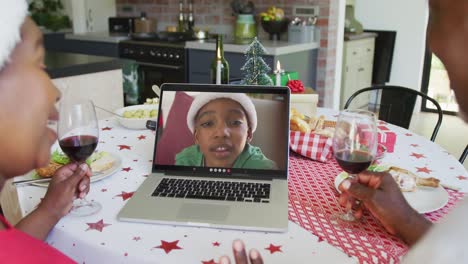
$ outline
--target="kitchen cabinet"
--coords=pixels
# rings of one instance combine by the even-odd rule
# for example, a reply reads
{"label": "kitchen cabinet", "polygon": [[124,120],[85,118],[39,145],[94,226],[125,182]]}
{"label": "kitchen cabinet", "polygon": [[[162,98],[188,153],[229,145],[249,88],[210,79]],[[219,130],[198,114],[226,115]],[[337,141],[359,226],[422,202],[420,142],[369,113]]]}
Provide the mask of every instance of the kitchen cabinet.
{"label": "kitchen cabinet", "polygon": [[[350,96],[357,91],[363,88],[370,87],[372,84],[372,75],[375,41],[375,35],[371,34],[363,38],[345,40],[343,48],[343,66],[341,86],[341,93],[340,108],[343,109],[345,103]],[[370,101],[364,96],[359,96],[353,104],[356,107],[364,106]]]}

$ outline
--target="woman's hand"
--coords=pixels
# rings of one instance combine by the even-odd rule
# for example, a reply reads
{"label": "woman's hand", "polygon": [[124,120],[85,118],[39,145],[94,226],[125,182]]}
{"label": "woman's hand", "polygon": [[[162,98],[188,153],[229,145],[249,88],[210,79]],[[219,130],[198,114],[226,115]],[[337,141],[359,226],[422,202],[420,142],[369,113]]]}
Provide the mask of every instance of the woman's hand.
{"label": "woman's hand", "polygon": [[[251,249],[249,253],[249,257],[247,257],[244,244],[241,240],[235,240],[233,243],[233,248],[234,260],[236,264],[263,264],[263,261],[261,256],[259,252],[255,249]],[[219,261],[220,264],[229,264],[231,263],[229,257],[225,256],[222,256]]]}
{"label": "woman's hand", "polygon": [[[389,173],[384,172],[380,173],[366,171],[359,174],[357,182],[346,180],[340,185],[340,189],[343,191],[339,199],[340,204],[349,208],[356,198],[360,200],[363,204],[382,224],[389,233],[397,235],[410,245],[414,244],[430,227],[431,223],[412,208],[405,199],[399,187]],[[355,215],[358,218],[362,216],[362,207],[355,211]]]}
{"label": "woman's hand", "polygon": [[88,165],[84,163],[79,166],[75,163],[65,165],[58,170],[57,170],[50,183],[46,194],[38,208],[44,209],[53,216],[57,217],[59,219],[67,214],[72,207],[74,198],[84,198],[89,191],[90,177],[92,173]]}

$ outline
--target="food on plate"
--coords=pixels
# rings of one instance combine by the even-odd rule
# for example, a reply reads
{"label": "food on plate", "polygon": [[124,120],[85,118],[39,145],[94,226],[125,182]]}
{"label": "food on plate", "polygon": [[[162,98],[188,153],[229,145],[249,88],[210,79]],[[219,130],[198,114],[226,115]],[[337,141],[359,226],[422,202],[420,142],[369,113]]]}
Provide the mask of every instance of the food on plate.
{"label": "food on plate", "polygon": [[157,116],[157,110],[155,109],[149,110],[151,109],[139,109],[135,110],[128,110],[124,111],[123,116],[123,117],[128,118],[152,118]]}
{"label": "food on plate", "polygon": [[147,98],[144,104],[145,105],[155,105],[159,104],[159,98],[155,97],[156,98]]}
{"label": "food on plate", "polygon": [[299,112],[294,108],[291,109],[290,124],[290,129],[294,131],[299,131],[305,133],[313,133],[324,136],[328,137],[332,137],[335,131],[336,121],[325,120],[325,118],[322,114],[318,117],[312,116],[310,117],[306,116]]}
{"label": "food on plate", "polygon": [[50,161],[48,165],[48,166],[41,168],[36,169],[36,173],[41,177],[45,178],[47,177],[51,177],[54,175],[55,171],[59,169],[60,167],[64,165],[64,164],[57,163],[52,161]]}
{"label": "food on plate", "polygon": [[[48,166],[41,168],[36,169],[37,175],[41,177],[52,177],[57,170],[64,165],[69,164],[70,160],[66,155],[62,153],[55,149],[51,156],[51,160],[48,165]],[[109,153],[102,151],[98,152],[94,152],[92,156],[85,161],[91,168],[93,172],[101,172],[106,170],[112,167],[115,162],[115,159]]]}
{"label": "food on plate", "polygon": [[417,175],[407,170],[400,168],[392,166],[388,171],[392,176],[399,186],[402,192],[412,192],[416,190],[417,186],[431,187],[436,188],[439,186],[439,180],[433,177],[427,178],[418,177]]}
{"label": "food on plate", "polygon": [[93,157],[92,155],[92,160],[90,166],[93,172],[102,172],[112,167],[115,161],[115,160],[109,153],[105,152],[99,152]]}

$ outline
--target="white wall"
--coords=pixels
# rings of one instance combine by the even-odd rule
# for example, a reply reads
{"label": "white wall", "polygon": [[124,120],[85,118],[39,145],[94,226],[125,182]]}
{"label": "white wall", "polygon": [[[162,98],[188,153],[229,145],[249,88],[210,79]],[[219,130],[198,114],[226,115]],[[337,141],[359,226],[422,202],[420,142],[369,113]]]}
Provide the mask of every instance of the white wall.
{"label": "white wall", "polygon": [[355,16],[363,25],[365,29],[386,30],[393,30],[397,31],[397,36],[390,80],[389,84],[404,86],[418,90],[421,90],[421,84],[425,47],[426,29],[428,14],[427,0],[356,0]]}

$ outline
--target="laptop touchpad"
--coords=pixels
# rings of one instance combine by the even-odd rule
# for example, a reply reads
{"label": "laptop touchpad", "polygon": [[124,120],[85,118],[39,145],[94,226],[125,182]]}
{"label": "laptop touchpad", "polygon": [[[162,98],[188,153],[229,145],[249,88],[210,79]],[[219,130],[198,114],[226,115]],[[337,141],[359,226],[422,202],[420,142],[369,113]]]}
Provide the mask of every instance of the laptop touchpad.
{"label": "laptop touchpad", "polygon": [[221,221],[226,219],[228,215],[230,206],[228,206],[209,204],[210,205],[204,204],[188,203],[182,205],[178,213],[177,218],[182,219],[189,219],[198,220],[211,219],[217,221]]}

